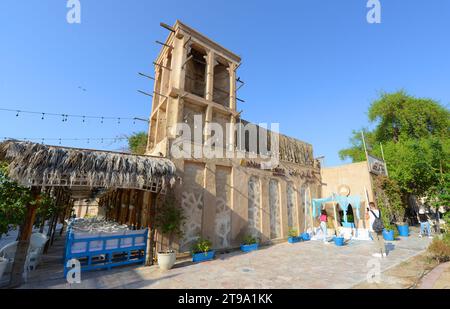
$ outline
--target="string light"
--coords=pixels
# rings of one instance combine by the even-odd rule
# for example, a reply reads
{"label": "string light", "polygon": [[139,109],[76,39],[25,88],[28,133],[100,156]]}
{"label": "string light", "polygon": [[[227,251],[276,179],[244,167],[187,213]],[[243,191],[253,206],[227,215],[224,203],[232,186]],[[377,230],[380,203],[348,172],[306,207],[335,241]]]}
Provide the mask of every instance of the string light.
{"label": "string light", "polygon": [[64,141],[86,141],[88,144],[93,141],[98,141],[102,143],[106,141],[111,141],[114,143],[125,140],[128,140],[128,137],[120,137],[104,138],[106,137],[100,138],[41,138],[22,138],[6,137],[2,137],[4,141],[5,140],[11,139],[12,140],[35,141],[40,141],[44,144],[44,141],[56,141],[60,144]]}
{"label": "string light", "polygon": [[103,124],[105,120],[116,120],[119,125],[122,120],[126,120],[133,121],[134,125],[138,119],[140,121],[148,122],[148,120],[143,118],[137,117],[129,117],[97,116],[89,115],[67,114],[62,114],[46,112],[19,110],[0,108],[0,111],[11,112],[16,113],[16,117],[18,117],[22,114],[30,114],[41,115],[41,119],[44,120],[46,116],[60,116],[62,121],[63,122],[67,122],[69,118],[81,118],[83,123],[85,123],[87,119],[95,119],[99,120]]}

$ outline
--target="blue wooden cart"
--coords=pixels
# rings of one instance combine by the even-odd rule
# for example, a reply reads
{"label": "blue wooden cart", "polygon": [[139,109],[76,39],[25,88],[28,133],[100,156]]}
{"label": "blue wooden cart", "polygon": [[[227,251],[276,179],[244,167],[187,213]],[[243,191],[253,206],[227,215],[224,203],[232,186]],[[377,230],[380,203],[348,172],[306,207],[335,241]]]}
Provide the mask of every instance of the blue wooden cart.
{"label": "blue wooden cart", "polygon": [[87,271],[97,269],[110,269],[113,267],[133,264],[144,263],[146,255],[148,229],[123,231],[115,233],[103,233],[93,234],[76,232],[69,228],[67,235],[64,253],[64,277],[71,268],[67,266],[67,262],[72,259],[76,259],[80,261],[81,267],[81,271]]}

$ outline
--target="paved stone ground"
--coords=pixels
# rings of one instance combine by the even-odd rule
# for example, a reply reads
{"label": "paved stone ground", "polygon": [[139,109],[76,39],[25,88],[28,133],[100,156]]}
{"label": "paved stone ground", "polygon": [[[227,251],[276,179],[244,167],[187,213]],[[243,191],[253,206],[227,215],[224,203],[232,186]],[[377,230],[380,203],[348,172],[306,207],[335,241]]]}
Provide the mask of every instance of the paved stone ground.
{"label": "paved stone ground", "polygon": [[450,261],[439,265],[429,273],[423,278],[419,289],[450,289]]}
{"label": "paved stone ground", "polygon": [[[226,289],[239,288],[350,288],[365,280],[369,269],[367,265],[369,260],[374,259],[371,255],[373,251],[373,241],[353,241],[343,247],[338,247],[333,244],[325,245],[320,241],[309,241],[293,244],[283,243],[261,248],[260,250],[248,253],[234,252],[227,254],[217,255],[216,260],[196,264],[186,261],[178,262],[172,270],[163,272],[157,267],[128,266],[109,270],[102,270],[82,273],[82,283],[69,286],[63,277],[61,257],[63,249],[57,246],[53,247],[41,266],[31,274],[27,283],[22,288],[189,288],[222,288]],[[428,246],[430,240],[426,238],[422,239],[417,238],[417,233],[413,232],[413,236],[388,243],[389,254],[387,259],[379,259],[382,273],[383,272],[420,253]]]}
{"label": "paved stone ground", "polygon": [[417,255],[390,268],[382,273],[380,282],[373,281],[373,282],[364,281],[354,286],[355,289],[410,289],[417,288],[420,284],[423,277],[425,275],[435,268],[438,264],[435,260],[431,259],[427,251],[425,251]]}

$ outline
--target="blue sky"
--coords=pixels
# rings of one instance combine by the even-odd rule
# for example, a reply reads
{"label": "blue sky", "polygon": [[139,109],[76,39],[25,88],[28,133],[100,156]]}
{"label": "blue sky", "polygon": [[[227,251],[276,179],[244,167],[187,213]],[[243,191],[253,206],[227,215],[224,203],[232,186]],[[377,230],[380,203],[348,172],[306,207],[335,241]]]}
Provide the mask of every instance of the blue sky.
{"label": "blue sky", "polygon": [[[193,27],[242,57],[243,63],[237,74],[247,83],[237,95],[247,102],[238,105],[244,118],[253,122],[279,122],[281,132],[313,144],[315,156],[325,155],[326,166],[341,164],[337,152],[347,145],[352,130],[367,126],[367,108],[380,91],[394,91],[402,88],[414,95],[433,98],[444,104],[450,103],[450,1],[382,0],[382,24],[367,24],[367,0],[241,1],[205,1],[81,0],[81,24],[67,24],[66,0],[0,0],[0,108],[4,108],[73,114],[126,117],[133,116],[148,117],[151,106],[149,98],[137,93],[137,89],[152,91],[151,81],[136,75],[140,71],[152,74],[152,63],[161,47],[153,42],[166,39],[167,31],[159,26],[160,21],[172,24],[178,19]],[[63,123],[60,117],[46,117],[43,121],[40,116],[0,112],[0,136],[39,138],[110,138],[148,129],[145,123],[128,121],[85,121],[70,118]],[[125,143],[112,144],[96,142],[62,141],[69,146],[108,149],[120,149]]]}

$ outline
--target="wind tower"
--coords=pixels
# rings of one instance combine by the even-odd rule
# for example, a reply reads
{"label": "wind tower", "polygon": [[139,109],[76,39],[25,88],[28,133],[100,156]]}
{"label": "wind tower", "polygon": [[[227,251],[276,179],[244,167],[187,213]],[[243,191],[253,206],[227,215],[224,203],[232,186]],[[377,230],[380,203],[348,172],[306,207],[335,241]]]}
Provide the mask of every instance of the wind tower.
{"label": "wind tower", "polygon": [[[225,126],[229,122],[229,128],[234,133],[234,125],[239,114],[236,110],[236,71],[241,61],[240,57],[180,21],[176,21],[173,27],[161,24],[171,32],[165,42],[161,44],[163,46],[159,55],[154,63],[155,71],[155,79],[147,148],[147,154],[168,156],[171,143],[176,137],[176,124],[184,122],[189,125],[192,133],[198,128],[194,123],[194,115],[201,115],[203,132],[202,133],[202,144],[208,139],[206,131],[208,124],[212,122]],[[225,134],[224,130],[222,145],[231,151],[235,148],[235,134]]]}

